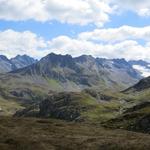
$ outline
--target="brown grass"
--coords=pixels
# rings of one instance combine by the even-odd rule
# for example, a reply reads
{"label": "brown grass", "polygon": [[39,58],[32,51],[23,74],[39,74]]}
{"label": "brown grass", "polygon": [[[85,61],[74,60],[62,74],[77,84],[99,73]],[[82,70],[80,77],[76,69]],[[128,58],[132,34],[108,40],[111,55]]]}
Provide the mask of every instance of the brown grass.
{"label": "brown grass", "polygon": [[27,118],[18,118],[0,117],[0,150],[78,150],[134,150],[149,150],[150,146],[150,135],[125,131],[121,130],[110,130],[99,127],[95,125],[82,124],[76,123],[70,123],[62,121],[50,119],[50,120],[43,119]]}

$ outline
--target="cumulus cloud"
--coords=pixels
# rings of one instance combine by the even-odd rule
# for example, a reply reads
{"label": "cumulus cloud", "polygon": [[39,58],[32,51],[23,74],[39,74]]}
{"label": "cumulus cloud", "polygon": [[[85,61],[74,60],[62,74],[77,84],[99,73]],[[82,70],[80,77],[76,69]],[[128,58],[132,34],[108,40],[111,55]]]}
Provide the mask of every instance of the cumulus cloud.
{"label": "cumulus cloud", "polygon": [[121,0],[107,0],[111,2],[112,2],[112,3],[117,5],[118,6],[118,10],[120,11],[124,11],[129,10],[134,12],[141,16],[145,16],[149,17],[150,15],[150,1],[148,0],[123,0],[125,1]]}
{"label": "cumulus cloud", "polygon": [[24,0],[26,1],[20,0],[0,0],[0,19],[5,20],[21,21],[28,20],[32,19],[33,20],[42,22],[55,20],[64,23],[74,24],[85,25],[92,23],[99,27],[103,26],[104,24],[110,20],[110,15],[120,12],[129,10],[137,13],[138,15],[143,16],[150,16],[150,1],[148,0],[124,0],[126,1],[120,0],[35,0]]}
{"label": "cumulus cloud", "polygon": [[[145,45],[141,45],[138,41],[134,40],[126,39],[122,41],[118,41],[114,43],[108,42],[101,42],[95,41],[85,38],[79,38],[80,36],[75,37],[77,38],[71,38],[67,36],[60,36],[56,37],[51,40],[46,40],[43,38],[36,35],[36,34],[29,31],[22,32],[18,32],[11,30],[7,30],[5,31],[1,31],[0,34],[0,53],[8,56],[9,57],[13,57],[18,54],[27,54],[34,57],[39,58],[40,58],[52,52],[59,54],[70,54],[73,56],[78,56],[83,54],[92,55],[96,57],[115,58],[125,58],[129,60],[132,59],[141,59],[150,61],[149,57],[150,51],[150,41],[146,36],[145,39],[147,40]],[[105,37],[104,40],[102,39],[104,41],[105,41]]]}
{"label": "cumulus cloud", "polygon": [[0,0],[0,19],[7,20],[16,20],[14,21],[23,20],[27,20],[32,19],[38,21],[49,21],[56,20],[63,23],[67,23],[85,25],[91,23],[93,23],[98,26],[102,26],[105,22],[109,21],[109,14],[110,14],[114,11],[114,7],[111,6],[104,0],[62,0],[64,1],[58,0],[24,0],[26,1],[18,0]]}
{"label": "cumulus cloud", "polygon": [[39,37],[35,34],[29,31],[22,32],[18,32],[11,30],[6,30],[4,31],[0,31],[0,54],[3,54],[9,56],[7,57],[12,57],[17,55],[18,54],[29,54],[31,56],[37,57],[41,57],[41,56],[43,52],[42,50],[46,50],[45,49],[47,46],[47,44],[42,37]]}
{"label": "cumulus cloud", "polygon": [[49,47],[51,51],[53,51],[57,53],[66,54],[70,54],[74,56],[78,56],[83,54],[92,55],[96,57],[115,58],[125,58],[128,60],[137,59],[137,60],[141,59],[150,61],[149,56],[150,51],[150,47],[148,45],[144,46],[140,45],[137,41],[131,40],[127,40],[113,44],[109,43],[104,44],[91,41],[89,41],[78,39],[72,39],[68,37],[64,36],[63,36],[55,38],[51,42],[50,40]]}
{"label": "cumulus cloud", "polygon": [[96,41],[100,41],[111,42],[111,43],[116,42],[127,40],[141,40],[150,41],[150,26],[144,27],[136,27],[126,26],[122,26],[118,28],[101,29],[95,29],[95,30],[90,32],[86,32],[79,34],[79,39],[88,40]]}

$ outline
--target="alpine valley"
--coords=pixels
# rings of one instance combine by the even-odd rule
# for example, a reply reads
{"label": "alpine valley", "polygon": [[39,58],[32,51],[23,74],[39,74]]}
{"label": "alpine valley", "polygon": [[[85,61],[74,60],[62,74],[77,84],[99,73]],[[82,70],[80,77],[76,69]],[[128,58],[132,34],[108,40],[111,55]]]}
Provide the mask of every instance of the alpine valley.
{"label": "alpine valley", "polygon": [[13,58],[9,59],[5,56],[0,55],[0,123],[0,150],[19,150],[23,149],[30,150],[70,149],[103,150],[148,150],[150,146],[150,76],[150,63],[142,60],[132,60],[128,61],[124,59],[112,59],[98,58],[88,55],[84,55],[77,57],[73,57],[70,55],[60,55],[51,53],[39,60],[37,60],[26,55],[21,56],[19,55]]}

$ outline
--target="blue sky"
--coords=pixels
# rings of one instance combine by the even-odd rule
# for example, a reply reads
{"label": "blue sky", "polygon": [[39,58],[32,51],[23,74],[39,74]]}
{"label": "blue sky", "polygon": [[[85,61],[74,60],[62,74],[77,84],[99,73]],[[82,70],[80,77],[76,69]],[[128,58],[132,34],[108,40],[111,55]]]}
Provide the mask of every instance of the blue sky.
{"label": "blue sky", "polygon": [[[0,20],[0,29],[1,31],[9,29],[12,29],[16,31],[21,32],[28,30],[38,35],[43,37],[48,40],[61,35],[65,35],[68,36],[73,37],[77,35],[82,32],[91,31],[95,29],[96,27],[94,24],[86,25],[83,26],[70,24],[65,23],[61,23],[57,21],[44,22],[44,23],[37,21],[32,20],[22,21],[10,21]],[[136,13],[131,12],[127,12],[120,15],[112,15],[110,16],[110,20],[109,22],[105,24],[103,28],[116,28],[121,26],[126,25],[137,27],[141,27],[145,26],[150,25],[150,18],[146,17],[141,17],[136,14]]]}
{"label": "blue sky", "polygon": [[7,21],[1,20],[0,23],[0,28],[1,32],[3,30],[12,29],[20,32],[28,30],[32,32],[36,33],[36,34],[41,36],[48,40],[61,35],[65,35],[73,37],[82,32],[89,31],[93,31],[91,30],[95,29],[95,25],[85,25],[87,26],[72,25],[65,23],[61,23],[57,21],[46,22],[42,23],[41,22],[37,22],[33,20],[21,22]]}
{"label": "blue sky", "polygon": [[139,1],[141,0],[132,0],[123,2],[120,0],[61,0],[63,1],[55,0],[37,0],[36,2],[33,0],[26,0],[25,2],[21,0],[0,0],[0,53],[8,56],[9,57],[13,57],[18,54],[27,54],[37,58],[40,58],[51,52],[65,54],[69,54],[76,56],[83,54],[92,55],[96,57],[116,58],[139,59],[150,60],[148,55],[150,52],[150,2],[147,0]]}

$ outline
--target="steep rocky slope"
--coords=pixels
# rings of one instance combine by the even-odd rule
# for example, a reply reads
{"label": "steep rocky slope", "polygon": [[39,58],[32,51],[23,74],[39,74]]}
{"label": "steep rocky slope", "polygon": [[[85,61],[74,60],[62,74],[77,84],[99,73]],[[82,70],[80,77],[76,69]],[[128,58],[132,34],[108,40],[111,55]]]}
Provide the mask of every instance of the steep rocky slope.
{"label": "steep rocky slope", "polygon": [[16,69],[16,67],[6,56],[0,55],[0,73],[10,72],[11,71],[15,69]]}
{"label": "steep rocky slope", "polygon": [[129,92],[133,91],[137,92],[135,91],[141,91],[146,90],[150,88],[150,77],[146,77],[148,78],[145,78],[139,81],[138,83],[131,87],[126,90],[125,91],[125,92]]}
{"label": "steep rocky slope", "polygon": [[[65,91],[63,90],[70,91],[79,91],[85,88],[89,87],[103,89],[119,89],[127,87],[137,82],[141,77],[124,59],[119,60],[119,59],[115,60],[99,59],[100,58],[95,59],[94,57],[85,55],[75,58],[73,58],[69,55],[57,55],[52,53],[43,58],[38,62],[25,68],[14,71],[10,74],[6,75],[8,78],[8,80],[12,78],[18,82],[22,84],[25,84],[21,82],[32,83],[38,85],[44,85],[50,89],[56,91],[54,90]],[[0,79],[4,79],[1,75]],[[22,81],[18,81],[21,77]],[[26,81],[24,81],[24,76],[26,79]]]}
{"label": "steep rocky slope", "polygon": [[9,59],[5,56],[1,55],[0,56],[0,73],[4,73],[19,69],[20,68],[22,68],[30,65],[36,62],[36,60],[26,55],[19,55],[13,58]]}
{"label": "steep rocky slope", "polygon": [[25,55],[18,55],[15,57],[10,59],[11,62],[15,65],[17,69],[23,68],[37,62],[38,61],[33,58],[29,56]]}

